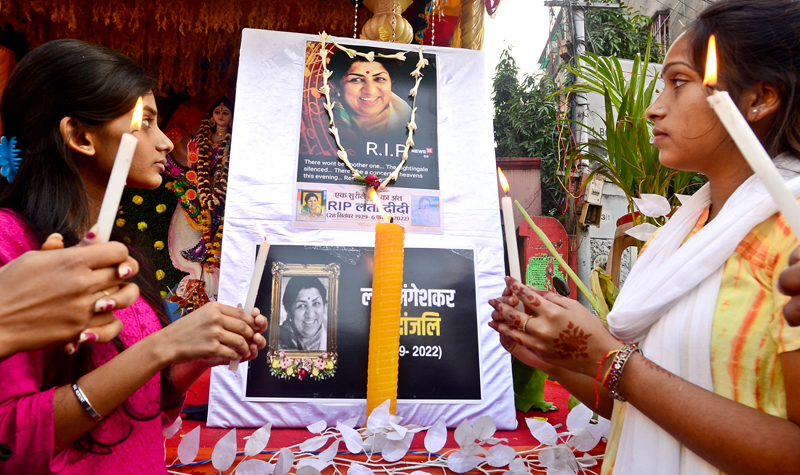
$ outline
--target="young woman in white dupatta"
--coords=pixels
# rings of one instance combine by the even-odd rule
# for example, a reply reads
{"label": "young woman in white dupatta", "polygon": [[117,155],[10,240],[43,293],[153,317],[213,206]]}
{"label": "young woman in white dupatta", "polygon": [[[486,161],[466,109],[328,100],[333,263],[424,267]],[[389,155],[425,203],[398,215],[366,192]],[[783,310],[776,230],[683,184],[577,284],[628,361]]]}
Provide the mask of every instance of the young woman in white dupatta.
{"label": "young woman in white dupatta", "polygon": [[[732,97],[777,164],[795,196],[800,196],[800,49],[800,0],[721,0],[705,9],[687,33],[674,42],[663,64],[664,90],[646,113],[652,122],[661,162],[673,168],[702,172],[710,181],[673,215],[646,247],[629,276],[608,318],[610,333],[592,313],[573,300],[534,290],[509,278],[505,296],[489,301],[495,309],[490,326],[498,331],[504,348],[523,362],[547,372],[583,402],[613,422],[602,473],[618,475],[772,474],[800,474],[800,329],[789,327],[781,312],[789,298],[777,291],[777,281],[798,243],[763,186],[748,165],[705,99],[712,92],[702,84],[709,34],[715,34],[720,62],[720,84]],[[631,351],[624,345],[638,344],[644,355]],[[519,300],[524,304],[525,313],[514,310]]]}

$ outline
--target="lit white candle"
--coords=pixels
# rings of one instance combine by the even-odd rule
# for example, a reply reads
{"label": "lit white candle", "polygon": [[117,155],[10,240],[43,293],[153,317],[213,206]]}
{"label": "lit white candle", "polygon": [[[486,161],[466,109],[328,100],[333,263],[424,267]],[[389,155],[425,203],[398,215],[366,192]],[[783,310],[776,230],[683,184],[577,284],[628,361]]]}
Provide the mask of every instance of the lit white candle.
{"label": "lit white candle", "polygon": [[[138,140],[132,133],[123,133],[101,206],[98,218],[99,233],[102,242],[108,242],[116,217],[121,197],[126,184],[128,175]],[[135,107],[131,127],[135,131],[141,128],[143,105],[143,101],[140,96]]]}
{"label": "lit white candle", "polygon": [[[270,242],[266,238],[266,234],[260,224],[257,224],[257,227],[264,240],[259,246],[257,256],[247,294],[244,306],[244,311],[250,316],[255,305],[255,302],[262,278],[270,246]],[[234,360],[229,365],[229,370],[234,372],[238,371],[239,360]]]}
{"label": "lit white candle", "polygon": [[[776,203],[778,208],[796,236],[800,236],[800,206],[780,175],[771,158],[729,95],[727,91],[715,91],[707,99],[713,109],[746,160],[752,169],[758,176]],[[717,83],[717,69],[715,37],[711,35],[709,39],[709,44],[704,85],[713,86]]]}
{"label": "lit white candle", "polygon": [[508,182],[501,169],[498,166],[498,174],[501,186],[507,195],[501,199],[501,206],[505,231],[506,247],[509,269],[509,275],[519,281],[524,283],[521,276],[518,247],[516,237],[516,227],[514,219],[512,203],[511,199],[508,194],[510,188]]}

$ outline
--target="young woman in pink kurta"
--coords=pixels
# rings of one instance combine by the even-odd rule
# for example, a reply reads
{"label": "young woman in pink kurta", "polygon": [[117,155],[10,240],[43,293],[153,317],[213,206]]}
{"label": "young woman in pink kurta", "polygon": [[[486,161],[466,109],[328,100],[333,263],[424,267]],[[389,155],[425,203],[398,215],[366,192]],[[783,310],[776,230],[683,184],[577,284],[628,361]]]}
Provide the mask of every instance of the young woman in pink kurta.
{"label": "young woman in pink kurta", "polygon": [[[99,345],[83,345],[73,354],[66,354],[61,348],[18,354],[0,364],[4,382],[0,387],[0,442],[12,448],[13,456],[0,465],[3,474],[166,473],[163,457],[161,425],[175,417],[191,384],[211,366],[254,357],[266,342],[261,334],[266,328],[266,319],[255,310],[251,316],[239,309],[212,302],[170,325],[147,261],[135,248],[130,250],[141,266],[139,274],[130,279],[141,289],[141,296],[131,307],[113,312],[126,326],[118,339]],[[61,233],[67,246],[76,244],[82,236],[91,237],[122,133],[130,131],[134,104],[140,95],[145,102],[141,129],[133,132],[139,140],[126,185],[149,190],[158,186],[172,144],[157,127],[158,112],[152,91],[155,82],[133,60],[106,48],[74,40],[57,40],[34,49],[17,66],[6,87],[0,105],[5,136],[16,137],[21,158],[19,168],[1,178],[0,182],[0,266],[28,250],[37,249],[50,233]],[[101,307],[106,311],[119,307],[112,292]],[[60,283],[42,280],[42,292]],[[78,399],[82,391],[91,408]]]}

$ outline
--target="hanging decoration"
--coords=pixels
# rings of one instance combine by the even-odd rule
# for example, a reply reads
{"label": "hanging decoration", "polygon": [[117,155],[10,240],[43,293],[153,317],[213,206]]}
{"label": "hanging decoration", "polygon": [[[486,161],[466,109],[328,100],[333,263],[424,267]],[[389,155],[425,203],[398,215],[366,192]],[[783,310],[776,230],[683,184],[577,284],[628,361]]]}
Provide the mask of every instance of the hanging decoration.
{"label": "hanging decoration", "polygon": [[408,21],[402,17],[402,13],[413,3],[413,0],[363,0],[363,5],[367,7],[370,11],[374,12],[374,16],[366,22],[362,29],[361,39],[375,40],[400,43],[410,43],[413,38],[413,29]]}

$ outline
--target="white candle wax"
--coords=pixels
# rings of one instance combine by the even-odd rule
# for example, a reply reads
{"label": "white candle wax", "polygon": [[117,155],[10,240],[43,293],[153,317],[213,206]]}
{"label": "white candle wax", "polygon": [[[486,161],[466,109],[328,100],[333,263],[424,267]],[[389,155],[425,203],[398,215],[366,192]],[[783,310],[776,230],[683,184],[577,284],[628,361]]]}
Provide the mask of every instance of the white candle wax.
{"label": "white candle wax", "polygon": [[780,175],[772,160],[747,122],[726,91],[716,91],[707,98],[711,106],[745,158],[752,169],[757,174],[776,203],[780,211],[796,236],[800,237],[800,206]]}
{"label": "white candle wax", "polygon": [[519,257],[516,235],[516,228],[514,220],[512,204],[511,198],[507,196],[500,199],[503,215],[507,252],[509,267],[509,272],[510,276],[523,283],[521,276]]}
{"label": "white candle wax", "polygon": [[135,136],[129,133],[123,133],[101,206],[98,218],[98,224],[100,237],[102,242],[108,242],[116,217],[121,197],[126,184],[128,175],[137,144],[138,140]]}
{"label": "white candle wax", "polygon": [[[244,311],[249,315],[251,314],[254,307],[257,294],[263,274],[270,246],[270,242],[265,239],[259,246],[259,248],[248,291],[244,306]],[[229,365],[229,370],[234,372],[238,371],[239,360],[234,360]]]}

